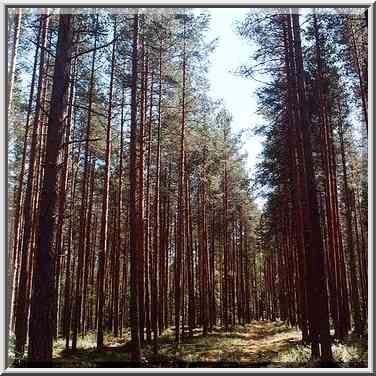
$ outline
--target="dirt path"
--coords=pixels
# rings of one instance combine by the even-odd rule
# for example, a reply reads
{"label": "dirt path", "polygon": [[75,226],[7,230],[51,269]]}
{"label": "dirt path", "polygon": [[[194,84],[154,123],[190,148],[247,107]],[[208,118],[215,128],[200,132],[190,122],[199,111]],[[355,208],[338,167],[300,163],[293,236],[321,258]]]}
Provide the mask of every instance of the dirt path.
{"label": "dirt path", "polygon": [[[159,351],[159,357],[163,359],[163,363],[171,361],[179,363],[188,366],[200,366],[251,367],[265,366],[280,362],[279,356],[299,343],[301,336],[299,332],[294,329],[288,328],[281,322],[254,322],[243,327],[239,326],[228,332],[217,330],[210,334],[206,337],[202,337],[201,332],[196,332],[193,338],[187,339],[184,341],[177,352],[169,342],[161,343]],[[152,354],[146,354],[149,359],[153,362],[153,358]]]}
{"label": "dirt path", "polygon": [[[253,367],[278,366],[280,354],[287,351],[300,341],[300,332],[287,327],[281,322],[264,322],[253,322],[245,326],[238,326],[230,331],[226,332],[218,328],[207,336],[203,338],[201,330],[195,330],[193,338],[184,338],[181,345],[176,349],[173,330],[168,330],[159,338],[157,355],[154,354],[152,346],[146,346],[143,351],[145,363],[144,367]],[[61,347],[55,348],[55,361],[57,366],[64,367],[128,367],[128,350],[127,339],[120,340],[108,337],[105,350],[99,353],[95,349],[95,339],[88,336],[81,344],[82,350],[75,354],[65,353]]]}
{"label": "dirt path", "polygon": [[[152,345],[144,346],[143,353],[144,359],[142,367],[254,367],[309,367],[310,350],[308,346],[302,346],[300,342],[301,336],[300,332],[287,326],[283,322],[255,321],[245,326],[238,326],[227,332],[218,328],[204,338],[201,330],[196,329],[192,338],[183,338],[181,345],[177,350],[174,340],[174,331],[169,328],[158,340],[158,355],[154,354]],[[98,352],[95,348],[95,332],[79,340],[78,346],[80,350],[74,354],[64,352],[64,340],[59,341],[55,344],[54,355],[54,367],[81,367],[120,368],[135,367],[128,361],[129,351],[129,340],[127,336],[121,339],[107,336],[104,351]],[[365,367],[367,356],[367,348],[366,339],[362,342],[350,340],[344,344],[335,343],[332,348],[339,367]]]}

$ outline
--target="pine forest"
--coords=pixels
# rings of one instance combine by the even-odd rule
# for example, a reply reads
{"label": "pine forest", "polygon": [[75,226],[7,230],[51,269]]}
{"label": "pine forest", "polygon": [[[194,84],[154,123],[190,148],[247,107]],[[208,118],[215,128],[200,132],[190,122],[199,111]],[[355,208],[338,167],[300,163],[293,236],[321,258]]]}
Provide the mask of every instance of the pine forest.
{"label": "pine forest", "polygon": [[[343,367],[368,368],[368,16],[367,8],[351,9],[319,8],[248,8],[231,20],[225,9],[199,8],[38,8],[13,6],[6,9],[7,109],[7,325],[9,367],[118,368],[253,367],[298,368]],[[229,80],[240,84],[227,84],[216,67],[221,67],[219,47],[225,47],[224,59],[233,59]],[[214,17],[218,13],[232,28],[221,30],[221,22]],[[239,125],[238,115],[244,102],[245,121]],[[248,59],[240,59],[238,46],[243,46]],[[221,99],[228,89],[229,101]],[[225,42],[230,33],[234,43]]]}

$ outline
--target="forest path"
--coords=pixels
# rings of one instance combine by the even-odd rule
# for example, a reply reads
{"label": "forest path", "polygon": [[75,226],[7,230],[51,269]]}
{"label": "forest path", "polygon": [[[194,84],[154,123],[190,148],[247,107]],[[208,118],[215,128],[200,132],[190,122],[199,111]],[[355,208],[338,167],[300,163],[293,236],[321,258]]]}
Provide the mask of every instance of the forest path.
{"label": "forest path", "polygon": [[[167,329],[158,340],[158,355],[154,354],[152,345],[148,345],[143,349],[144,367],[285,367],[282,355],[287,353],[296,348],[301,339],[300,332],[279,321],[274,322],[266,321],[254,321],[244,326],[236,326],[227,331],[217,327],[210,333],[204,337],[201,329],[195,329],[193,337],[184,337],[178,349],[174,342],[174,329]],[[81,342],[82,350],[75,354],[66,353],[57,350],[55,359],[62,367],[129,367],[128,359],[129,347],[127,338],[121,339],[116,339],[112,337],[107,337],[105,351],[97,352],[95,348],[95,342],[88,337]]]}
{"label": "forest path", "polygon": [[283,322],[255,321],[244,326],[237,326],[226,332],[222,329],[218,328],[203,338],[201,330],[197,330],[192,338],[185,338],[177,351],[169,342],[163,343],[163,337],[159,350],[159,357],[165,356],[164,361],[171,361],[175,355],[174,361],[186,366],[196,366],[251,367],[264,367],[270,365],[276,366],[276,363],[280,362],[279,356],[293,348],[300,342],[301,338],[300,332],[293,328],[289,328]]}

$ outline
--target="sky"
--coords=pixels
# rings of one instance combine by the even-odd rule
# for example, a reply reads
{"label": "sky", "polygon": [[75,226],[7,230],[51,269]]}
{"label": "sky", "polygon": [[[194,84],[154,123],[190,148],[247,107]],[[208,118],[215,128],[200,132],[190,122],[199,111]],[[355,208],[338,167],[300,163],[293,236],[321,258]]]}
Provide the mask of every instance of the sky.
{"label": "sky", "polygon": [[248,154],[246,166],[251,177],[254,174],[257,157],[262,148],[260,137],[253,135],[252,129],[256,124],[261,122],[261,117],[255,113],[257,105],[256,101],[255,90],[260,84],[253,80],[238,76],[234,72],[242,65],[250,61],[254,48],[246,41],[238,35],[235,29],[235,22],[243,20],[249,11],[249,8],[210,8],[211,20],[210,29],[207,35],[208,40],[219,38],[217,46],[211,58],[211,64],[209,68],[210,96],[214,99],[223,99],[227,109],[230,111],[233,117],[232,128],[235,133],[245,129],[242,139],[244,144],[242,152],[246,152]]}

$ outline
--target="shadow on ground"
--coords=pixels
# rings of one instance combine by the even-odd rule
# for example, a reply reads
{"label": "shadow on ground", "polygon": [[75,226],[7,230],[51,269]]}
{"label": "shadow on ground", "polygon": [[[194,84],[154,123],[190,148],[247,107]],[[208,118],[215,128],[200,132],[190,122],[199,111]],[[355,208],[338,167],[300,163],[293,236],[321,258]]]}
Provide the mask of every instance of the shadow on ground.
{"label": "shadow on ground", "polygon": [[[244,326],[236,326],[227,331],[217,327],[204,338],[200,329],[195,330],[193,336],[189,338],[185,337],[179,347],[175,345],[173,328],[165,331],[158,341],[158,351],[156,355],[153,346],[148,343],[143,350],[143,360],[141,364],[132,363],[129,359],[130,347],[129,338],[120,339],[107,336],[106,347],[100,352],[95,349],[95,336],[88,336],[80,343],[81,349],[74,353],[65,352],[62,343],[57,342],[54,351],[53,367],[76,368],[114,368],[142,367],[146,368],[165,367],[193,368],[198,367],[219,367],[223,368],[232,367],[269,367],[273,368],[312,367],[313,365],[309,363],[309,347],[301,345],[301,333],[293,328],[287,326],[282,322],[256,321]],[[333,367],[366,367],[366,341],[361,345],[352,338],[348,338],[348,344],[333,344],[334,352],[338,362],[328,366]],[[28,367],[44,365],[23,364]]]}

